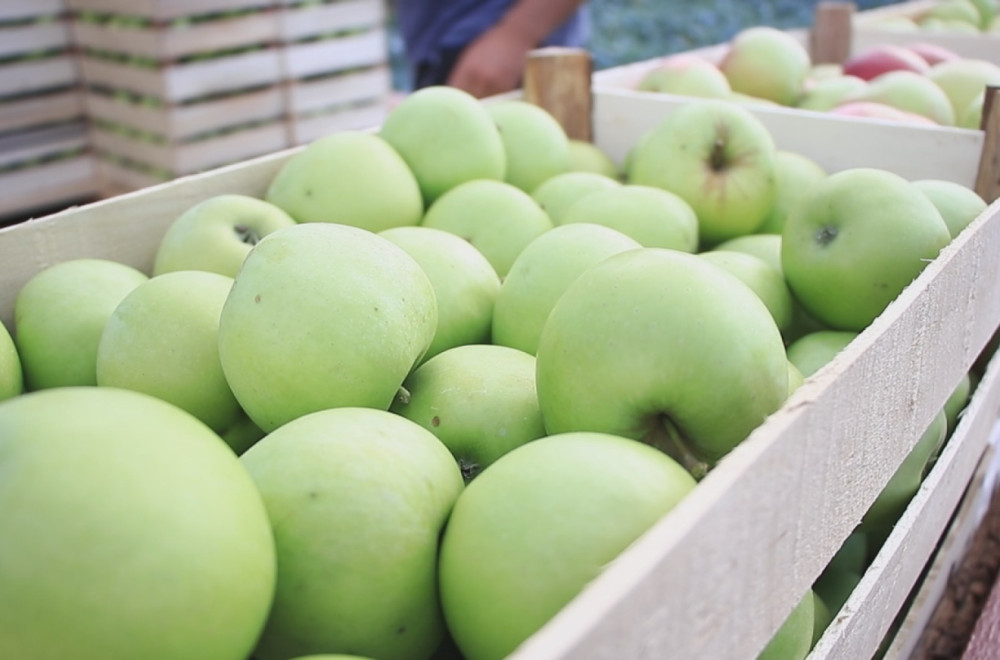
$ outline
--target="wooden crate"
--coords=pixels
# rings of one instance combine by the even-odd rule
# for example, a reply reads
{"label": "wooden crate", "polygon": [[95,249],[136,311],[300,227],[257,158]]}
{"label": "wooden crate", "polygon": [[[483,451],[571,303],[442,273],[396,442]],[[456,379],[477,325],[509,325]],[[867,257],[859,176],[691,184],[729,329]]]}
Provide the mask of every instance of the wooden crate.
{"label": "wooden crate", "polygon": [[916,43],[934,43],[947,48],[964,57],[988,60],[1000,65],[1000,33],[968,33],[931,30],[905,31],[890,28],[884,24],[884,20],[897,17],[918,18],[924,15],[939,0],[914,0],[855,13],[852,26],[854,49],[857,53],[878,44],[889,44],[906,45]]}
{"label": "wooden crate", "polygon": [[[520,660],[571,658],[754,658],[842,543],[1000,325],[1000,202],[992,204],[836,359],[812,377],[783,406],[715,468],[684,501],[632,545],[558,615],[511,656]],[[293,148],[0,230],[0,318],[9,323],[17,290],[35,273],[52,263],[83,256],[115,259],[149,272],[158,241],[174,218],[195,203],[219,193],[262,194]],[[1000,407],[999,364],[994,359],[942,455],[864,579],[868,589],[855,591],[850,607],[827,632],[814,653],[818,658],[871,658],[931,557],[977,468]],[[829,171],[858,166],[886,167],[911,176],[935,176],[974,184],[985,133],[901,125],[875,129],[863,122],[833,120],[823,115],[791,112],[767,117],[778,145],[815,156]],[[638,137],[686,99],[671,100],[600,91],[593,96],[595,142],[619,160]]]}

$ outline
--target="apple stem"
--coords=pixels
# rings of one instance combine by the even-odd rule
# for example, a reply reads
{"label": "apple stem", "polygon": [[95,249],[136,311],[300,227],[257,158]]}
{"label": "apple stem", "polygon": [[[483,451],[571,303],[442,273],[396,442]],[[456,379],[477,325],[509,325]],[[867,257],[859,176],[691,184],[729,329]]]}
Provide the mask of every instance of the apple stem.
{"label": "apple stem", "polygon": [[403,405],[409,404],[411,399],[411,395],[409,391],[404,387],[400,385],[395,396],[395,401],[400,404]]}
{"label": "apple stem", "polygon": [[234,229],[240,241],[252,246],[257,244],[261,237],[249,227],[243,224],[237,224]]}
{"label": "apple stem", "polygon": [[726,166],[725,147],[725,143],[723,139],[717,138],[714,144],[710,156],[710,166],[714,172],[720,172],[724,170]]}
{"label": "apple stem", "polygon": [[708,472],[710,468],[709,464],[697,457],[689,448],[678,428],[666,415],[660,414],[655,417],[648,433],[643,437],[642,441],[662,451],[675,460],[697,480],[701,480]]}

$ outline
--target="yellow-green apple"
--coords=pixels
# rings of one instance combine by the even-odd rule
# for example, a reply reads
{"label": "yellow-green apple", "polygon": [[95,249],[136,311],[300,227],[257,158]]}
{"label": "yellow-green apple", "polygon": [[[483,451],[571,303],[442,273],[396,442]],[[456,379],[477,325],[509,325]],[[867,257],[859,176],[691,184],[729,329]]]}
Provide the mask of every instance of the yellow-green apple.
{"label": "yellow-green apple", "polygon": [[795,392],[804,383],[805,377],[801,372],[790,360],[788,363],[788,378],[789,382],[788,389],[788,396]]}
{"label": "yellow-green apple", "polygon": [[859,529],[855,529],[844,541],[841,546],[830,560],[824,570],[848,570],[862,575],[866,570],[869,564],[869,540],[867,534]]}
{"label": "yellow-green apple", "polygon": [[757,229],[758,233],[781,234],[789,211],[816,183],[828,176],[826,170],[815,160],[795,151],[780,149],[776,151],[774,160],[777,191],[776,197],[770,213],[761,226]]}
{"label": "yellow-green apple", "polygon": [[339,406],[367,406],[387,410],[401,383],[430,346],[438,323],[434,287],[417,262],[393,242],[367,230],[333,223],[305,223],[266,235],[251,251],[233,284],[222,311],[219,329],[219,352],[224,374],[243,410],[266,433],[306,413]]}
{"label": "yellow-green apple", "polygon": [[830,114],[849,117],[859,117],[927,126],[940,126],[937,122],[926,116],[900,109],[882,102],[864,101],[848,101],[829,109]]}
{"label": "yellow-green apple", "polygon": [[525,101],[511,99],[494,102],[485,107],[497,126],[504,146],[506,161],[505,181],[530,194],[542,183],[553,176],[571,170],[569,139],[563,128],[553,116],[541,107]]}
{"label": "yellow-green apple", "polygon": [[966,373],[959,382],[958,384],[944,404],[944,409],[946,416],[949,434],[953,432],[958,423],[958,419],[962,411],[966,406],[970,399],[972,388],[972,378],[969,373]]}
{"label": "yellow-green apple", "polygon": [[873,20],[872,26],[882,30],[899,33],[910,33],[919,31],[920,27],[917,23],[915,19],[909,16],[897,15],[890,15]]}
{"label": "yellow-green apple", "polygon": [[233,424],[219,435],[230,447],[237,455],[241,455],[254,444],[265,436],[265,432],[256,425],[246,414],[241,411],[241,413]]}
{"label": "yellow-green apple", "polygon": [[569,285],[584,271],[593,265],[617,253],[642,247],[637,241],[618,231],[602,225],[577,223],[558,226],[540,236],[526,246],[514,263],[502,284],[493,309],[492,343],[515,348],[534,355],[544,325],[553,307]]}
{"label": "yellow-green apple", "polygon": [[503,455],[517,447],[545,435],[535,384],[535,358],[531,354],[502,345],[479,344],[460,346],[445,351],[428,360],[413,371],[403,384],[405,394],[397,398],[390,410],[418,424],[432,433],[446,446],[455,458],[466,481],[470,481]]}
{"label": "yellow-green apple", "polygon": [[14,397],[23,393],[24,387],[23,373],[19,356],[12,337],[5,324],[0,321],[0,401]]}
{"label": "yellow-green apple", "polygon": [[974,130],[978,130],[982,128],[982,123],[983,109],[985,101],[985,89],[981,92],[970,101],[964,111],[960,112],[957,121],[956,125],[961,128],[965,128]]}
{"label": "yellow-green apple", "polygon": [[923,31],[932,32],[962,33],[967,34],[979,34],[979,27],[968,21],[956,18],[943,18],[932,16],[926,16],[919,19],[918,24]]}
{"label": "yellow-green apple", "polygon": [[746,284],[696,255],[660,248],[643,248],[614,255],[585,270],[560,296],[542,330],[536,355],[539,400],[548,433],[587,431],[604,432],[642,440],[673,454],[691,471],[701,471],[725,455],[785,401],[788,391],[788,367],[782,337],[767,307]]}
{"label": "yellow-green apple", "polygon": [[373,231],[392,227],[418,224],[423,211],[423,205],[416,179],[404,160],[388,143],[376,134],[359,131],[345,131],[320,138],[288,158],[270,182],[264,199],[285,211],[298,222],[324,222],[350,225]]}
{"label": "yellow-green apple", "polygon": [[421,266],[433,286],[437,303],[438,321],[433,340],[423,357],[424,361],[454,346],[489,342],[494,304],[500,289],[500,278],[484,255],[471,244],[451,232],[424,226],[394,228],[382,231],[380,235],[399,246]]}
{"label": "yellow-green apple", "polygon": [[971,0],[978,12],[980,17],[979,26],[981,30],[987,30],[997,14],[998,10],[998,6],[995,0]]}
{"label": "yellow-green apple", "polygon": [[318,411],[296,419],[267,435],[239,457],[263,497],[277,548],[277,583],[273,607],[253,657],[264,660],[316,653],[353,653],[376,658],[428,658],[444,637],[437,582],[438,540],[450,512],[463,487],[461,472],[448,450],[432,433],[402,417],[380,409],[346,407]]}
{"label": "yellow-green apple", "polygon": [[941,214],[953,239],[988,207],[985,200],[972,189],[959,183],[947,180],[933,179],[921,179],[912,183],[929,198]]}
{"label": "yellow-green apple", "polygon": [[588,141],[577,139],[569,139],[570,163],[570,170],[574,172],[594,172],[618,180],[621,176],[621,170],[608,153],[593,143]]}
{"label": "yellow-green apple", "polygon": [[506,172],[506,158],[503,142],[495,124],[484,106],[472,95],[457,88],[442,86],[431,86],[416,91],[408,95],[390,111],[379,128],[379,134],[400,154],[415,176],[426,206],[458,184],[475,179],[503,180]]}
{"label": "yellow-green apple", "polygon": [[937,19],[945,22],[948,27],[956,23],[962,23],[975,28],[978,33],[982,18],[980,11],[971,0],[943,0],[930,6],[922,16],[920,21],[925,21],[929,19]]}
{"label": "yellow-green apple", "polygon": [[781,264],[781,234],[749,234],[730,239],[713,247],[713,250],[726,250],[742,252],[758,257],[770,265],[783,276],[783,270]]}
{"label": "yellow-green apple", "polygon": [[790,291],[782,275],[762,259],[743,252],[727,250],[712,250],[700,253],[699,257],[717,266],[736,277],[754,291],[769,310],[779,331],[785,332],[792,319],[793,298]]}
{"label": "yellow-green apple", "polygon": [[220,194],[202,201],[190,207],[172,222],[158,244],[152,271],[153,275],[182,270],[203,270],[234,277],[250,249],[264,236],[276,230],[295,224],[295,220],[278,206],[254,197],[238,194]]}
{"label": "yellow-green apple", "polygon": [[703,246],[753,232],[759,228],[773,208],[777,187],[774,163],[775,145],[771,134],[758,118],[744,107],[723,101],[709,99],[691,101],[673,110],[634,146],[629,172],[629,183],[660,187],[679,195],[694,209],[699,222],[699,242]]}
{"label": "yellow-green apple", "polygon": [[501,279],[505,277],[511,265],[523,248],[537,237],[552,228],[552,222],[546,213],[529,194],[509,183],[485,179],[460,184],[440,197],[427,211],[421,222],[422,226],[448,231],[468,241],[486,257]]}
{"label": "yellow-green apple", "polygon": [[921,56],[904,46],[889,44],[882,44],[868,48],[849,57],[843,64],[843,74],[855,76],[868,81],[890,71],[904,70],[919,73],[926,73],[930,67],[926,61]]}
{"label": "yellow-green apple", "polygon": [[841,610],[862,578],[862,574],[850,570],[840,569],[832,569],[821,574],[814,583],[813,589],[819,599],[823,604],[823,610],[828,616],[815,622],[816,630],[822,634]]}
{"label": "yellow-green apple", "polygon": [[[926,73],[926,77],[942,89],[949,100],[956,117],[966,113],[971,103],[990,85],[1000,85],[1000,65],[987,60],[968,58],[943,62],[935,65]],[[978,128],[977,124],[968,128]]]}
{"label": "yellow-green apple", "polygon": [[804,45],[788,32],[769,26],[755,26],[743,29],[734,36],[725,55],[721,59],[718,66],[727,79],[733,91],[768,100],[783,105],[793,105],[800,94],[805,80],[811,68],[811,58]]}
{"label": "yellow-green apple", "polygon": [[597,191],[570,205],[563,214],[560,224],[587,223],[608,226],[632,238],[645,247],[669,248],[687,252],[695,252],[698,247],[698,220],[692,207],[680,196],[665,189],[646,185],[626,184]]}
{"label": "yellow-green apple", "polygon": [[190,413],[219,434],[235,424],[241,413],[241,409],[227,382],[220,362],[218,345],[219,319],[233,282],[232,277],[205,271],[189,270],[170,272],[155,276],[133,289],[120,303],[107,321],[98,346],[96,368],[98,385],[134,390],[162,399]]}
{"label": "yellow-green apple", "polygon": [[663,59],[660,63],[645,74],[636,88],[642,91],[708,98],[726,98],[733,91],[726,76],[716,64],[704,58],[687,54],[676,54]]}
{"label": "yellow-green apple", "polygon": [[31,277],[18,293],[15,301],[13,335],[22,365],[25,389],[32,390],[72,385],[96,385],[96,361],[98,346],[106,322],[122,299],[138,285],[148,280],[148,276],[134,268],[111,260],[87,258],[65,261],[46,268]]}
{"label": "yellow-green apple", "polygon": [[862,91],[867,85],[867,81],[853,75],[839,75],[818,80],[806,88],[796,102],[795,106],[801,109],[820,111],[827,111],[841,104],[854,95]]}
{"label": "yellow-green apple", "polygon": [[758,656],[756,660],[802,660],[809,654],[813,640],[815,620],[815,594],[810,588],[792,610],[768,643]]}
{"label": "yellow-green apple", "polygon": [[26,394],[0,403],[0,537],[4,538],[0,571],[0,658],[183,658],[228,659],[248,657],[264,625],[275,589],[275,546],[260,496],[234,453],[209,428],[184,411],[148,395],[115,388],[70,385]]}
{"label": "yellow-green apple", "polygon": [[532,196],[547,214],[554,225],[560,225],[567,209],[577,201],[583,197],[597,191],[617,187],[621,185],[619,181],[602,174],[592,172],[575,171],[557,175],[547,180],[532,192]]}
{"label": "yellow-green apple", "polygon": [[933,203],[907,180],[889,171],[875,168],[850,168],[831,174],[816,185],[787,218],[782,238],[782,262],[786,278],[794,295],[810,314],[832,329],[860,331],[872,322],[952,239],[947,226]]}
{"label": "yellow-green apple", "polygon": [[818,330],[802,335],[788,345],[787,350],[788,359],[800,370],[805,377],[811,376],[833,359],[859,334],[853,331]]}
{"label": "yellow-green apple", "polygon": [[500,660],[546,623],[615,558],[692,490],[696,482],[674,461],[662,453],[633,440],[606,434],[580,432],[544,437],[511,450],[481,473],[458,497],[442,539],[439,578],[444,617],[462,656],[468,660]]}
{"label": "yellow-green apple", "polygon": [[948,126],[955,125],[956,113],[948,96],[942,88],[926,75],[909,71],[892,71],[883,74],[869,81],[863,89],[848,99],[854,102],[869,102],[882,103],[904,111],[927,117],[938,124]]}

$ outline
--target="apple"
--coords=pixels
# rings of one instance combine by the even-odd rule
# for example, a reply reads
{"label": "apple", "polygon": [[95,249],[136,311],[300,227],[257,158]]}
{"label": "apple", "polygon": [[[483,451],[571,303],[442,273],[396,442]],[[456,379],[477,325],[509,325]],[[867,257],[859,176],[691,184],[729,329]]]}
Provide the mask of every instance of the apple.
{"label": "apple", "polygon": [[782,262],[786,278],[793,293],[807,311],[832,329],[861,331],[871,323],[951,240],[947,226],[933,203],[907,180],[889,171],[872,168],[850,168],[833,173],[817,184],[788,217],[782,236]]}
{"label": "apple", "polygon": [[404,382],[405,395],[396,399],[390,410],[418,424],[432,433],[447,447],[457,461],[466,482],[470,481],[503,455],[517,447],[545,435],[535,385],[535,359],[533,355],[514,348],[500,345],[481,344],[460,346],[444,351],[419,366]]}
{"label": "apple", "polygon": [[190,270],[165,273],[140,284],[123,299],[107,321],[99,343],[96,362],[97,384],[139,391],[164,400],[190,413],[215,431],[220,433],[235,423],[242,411],[227,382],[219,358],[218,341],[219,321],[222,309],[233,283],[233,278],[205,271]]}
{"label": "apple", "polygon": [[788,396],[790,396],[800,387],[804,384],[805,377],[797,367],[793,363],[789,361],[787,365],[788,369]]}
{"label": "apple", "polygon": [[[991,85],[1000,85],[1000,65],[986,60],[966,58],[958,61],[947,61],[934,65],[926,74],[927,78],[943,90],[949,100],[956,116],[964,115],[973,101]],[[978,124],[970,127],[978,129]]]}
{"label": "apple", "polygon": [[700,57],[677,54],[663,59],[659,64],[644,75],[637,86],[638,91],[642,91],[708,98],[726,98],[733,91],[726,76],[716,64]]}
{"label": "apple", "polygon": [[319,138],[288,158],[270,182],[265,195],[266,201],[280,207],[298,222],[324,222],[351,225],[372,231],[417,224],[423,212],[423,204],[417,180],[401,156],[384,140],[376,134],[359,131],[344,131]]}
{"label": "apple", "polygon": [[946,61],[952,61],[964,59],[963,57],[952,50],[939,44],[931,42],[920,42],[916,43],[910,43],[906,47],[920,56],[931,66]]}
{"label": "apple", "polygon": [[645,247],[669,248],[687,252],[695,252],[698,247],[698,220],[692,207],[680,196],[662,188],[632,184],[627,184],[597,191],[572,204],[562,216],[561,224],[586,223],[608,226],[632,238]]}
{"label": "apple", "polygon": [[945,403],[944,408],[947,420],[948,434],[953,432],[958,423],[960,415],[968,403],[970,399],[972,388],[972,378],[968,372],[962,378]]}
{"label": "apple", "polygon": [[809,588],[758,656],[756,660],[804,660],[812,647],[815,619],[815,596],[813,590]]}
{"label": "apple", "polygon": [[811,376],[837,356],[859,333],[851,331],[823,330],[818,330],[803,335],[788,345],[787,350],[788,359],[800,370],[804,377]]}
{"label": "apple", "polygon": [[731,274],[753,290],[769,310],[779,331],[785,332],[792,319],[793,298],[782,275],[762,259],[743,252],[718,249],[700,253],[699,257]]}
{"label": "apple", "polygon": [[486,106],[488,112],[497,126],[504,146],[507,167],[504,180],[529,194],[545,181],[555,175],[570,171],[571,163],[569,140],[561,124],[549,113],[541,107],[525,101],[510,99],[497,101]]}
{"label": "apple", "polygon": [[673,110],[636,144],[629,168],[629,183],[661,187],[678,195],[694,208],[699,224],[699,242],[702,247],[757,230],[771,212],[777,193],[774,159],[776,148],[771,134],[758,118],[743,107],[722,100],[694,100]]}
{"label": "apple", "polygon": [[980,17],[979,26],[981,30],[987,30],[997,14],[998,8],[996,0],[971,0],[972,4],[976,7]]}
{"label": "apple", "polygon": [[854,75],[839,75],[819,80],[809,86],[796,101],[795,106],[803,110],[827,111],[843,103],[854,95],[860,92],[867,86],[868,82]]}
{"label": "apple", "polygon": [[930,179],[923,179],[912,182],[916,187],[929,198],[941,214],[953,238],[988,208],[985,200],[972,189],[956,182],[946,180]]}
{"label": "apple", "polygon": [[4,539],[0,572],[0,658],[187,658],[224,659],[248,657],[265,622],[275,589],[275,546],[261,498],[236,456],[209,428],[178,408],[148,395],[115,388],[68,386],[26,394],[0,403],[0,536]]}
{"label": "apple", "polygon": [[424,361],[454,346],[489,342],[492,323],[493,307],[501,285],[500,278],[484,255],[471,244],[451,232],[424,226],[394,228],[382,231],[380,235],[399,246],[417,262],[428,277],[434,289],[438,312],[438,321],[433,340],[423,357]]}
{"label": "apple", "polygon": [[738,444],[769,415],[781,406],[788,394],[788,370],[783,339],[767,307],[747,285],[698,256],[662,248],[643,248],[614,255],[587,269],[563,292],[543,328],[536,355],[538,396],[547,431],[551,434],[573,431],[603,432],[643,440],[671,453],[693,472],[702,472]]}
{"label": "apple", "polygon": [[959,113],[956,125],[961,128],[976,130],[983,129],[982,122],[982,118],[985,101],[985,87],[984,90],[977,95],[972,99],[964,110]]}
{"label": "apple", "polygon": [[896,33],[909,33],[918,32],[920,28],[915,19],[908,16],[898,15],[892,15],[879,18],[872,23],[873,27],[877,27],[880,30],[888,31]]}
{"label": "apple", "polygon": [[15,301],[13,335],[22,366],[25,389],[32,390],[72,385],[96,385],[96,359],[99,342],[106,322],[122,299],[137,286],[150,278],[135,268],[111,260],[87,258],[70,260],[47,267],[32,276],[19,291]]}
{"label": "apple", "polygon": [[775,152],[774,162],[776,181],[776,197],[770,213],[761,226],[757,229],[758,233],[781,234],[789,211],[818,181],[824,180],[827,175],[826,169],[813,159],[794,151],[780,149]]}
{"label": "apple", "polygon": [[872,119],[928,126],[938,126],[939,124],[929,117],[900,109],[882,102],[864,101],[849,101],[833,107],[829,112],[834,115],[849,117],[862,117]]}
{"label": "apple", "polygon": [[441,543],[439,584],[445,621],[463,657],[469,660],[498,660],[508,655],[553,616],[637,538],[694,489],[695,481],[674,461],[659,451],[632,440],[607,434],[579,432],[546,437],[524,444],[501,457],[469,484],[457,499]]}
{"label": "apple", "polygon": [[829,618],[814,622],[814,627],[821,632],[825,630],[841,610],[861,580],[863,575],[853,571],[841,569],[834,569],[822,573],[817,579],[813,586],[813,590],[824,606],[824,610],[828,613]]}
{"label": "apple", "polygon": [[621,175],[620,168],[604,150],[591,142],[577,139],[569,139],[570,165],[570,172],[591,172],[603,175],[616,180],[620,179]]}
{"label": "apple", "polygon": [[922,30],[929,32],[950,33],[979,34],[980,32],[978,26],[967,20],[956,18],[941,18],[933,16],[925,16],[918,21],[918,24]]}
{"label": "apple", "polygon": [[515,261],[502,284],[494,305],[492,323],[492,343],[512,347],[534,355],[545,323],[553,307],[569,285],[589,267],[617,253],[642,247],[638,242],[621,232],[605,226],[587,223],[576,223],[556,226],[527,245]]}
{"label": "apple", "polygon": [[978,32],[982,19],[979,8],[970,0],[942,0],[928,8],[921,18],[921,23],[930,19],[939,19],[949,26],[958,23],[967,24]]}
{"label": "apple", "polygon": [[347,407],[319,411],[294,419],[257,442],[239,458],[263,497],[277,548],[277,586],[271,613],[253,655],[258,660],[269,660],[313,653],[354,653],[375,658],[428,658],[445,635],[437,587],[438,540],[449,514],[463,487],[461,471],[446,447],[429,431],[402,417],[383,410]]}
{"label": "apple", "polygon": [[740,30],[731,41],[729,48],[718,66],[727,79],[733,91],[768,100],[787,106],[793,105],[801,92],[806,78],[811,68],[811,58],[804,45],[787,32],[770,26],[755,26]]}
{"label": "apple", "polygon": [[264,236],[278,229],[294,225],[296,221],[278,206],[254,197],[237,194],[220,194],[204,200],[190,207],[172,222],[159,242],[152,269],[153,276],[180,270],[202,270],[234,277],[250,249]]}
{"label": "apple", "polygon": [[767,263],[784,276],[781,264],[781,234],[749,234],[728,240],[713,247],[712,250],[725,250],[743,252],[758,257]]}
{"label": "apple", "polygon": [[513,262],[524,247],[537,237],[552,228],[552,220],[529,194],[509,183],[485,179],[460,184],[436,200],[427,211],[422,221],[422,226],[448,231],[466,240],[484,255],[501,279],[505,277]]}
{"label": "apple", "polygon": [[562,224],[562,220],[566,210],[581,198],[594,192],[617,187],[621,184],[616,180],[605,175],[592,172],[574,171],[557,175],[547,180],[538,187],[531,195],[546,213],[554,225]]}
{"label": "apple", "polygon": [[461,183],[477,179],[504,180],[507,165],[504,145],[495,123],[483,104],[471,94],[456,88],[444,86],[430,86],[410,93],[387,114],[379,129],[379,133],[402,157],[413,173],[420,188],[425,206],[429,205],[446,191]]}
{"label": "apple", "polygon": [[843,64],[843,71],[845,75],[851,75],[869,81],[885,73],[892,71],[904,70],[922,74],[927,72],[930,67],[926,60],[915,52],[903,46],[888,44],[883,44],[868,48],[852,55]]}
{"label": "apple", "polygon": [[904,111],[927,117],[938,124],[948,126],[955,125],[956,113],[948,96],[942,88],[927,75],[908,71],[890,71],[870,80],[866,87],[848,99],[854,102],[869,102],[882,103]]}
{"label": "apple", "polygon": [[24,390],[24,381],[20,358],[13,340],[5,324],[0,321],[0,401],[20,395]]}
{"label": "apple", "polygon": [[400,247],[379,235],[352,226],[329,223],[305,223],[266,235],[250,252],[233,285],[222,310],[219,328],[219,353],[224,374],[243,410],[266,433],[304,414],[331,407],[360,406],[388,409],[401,383],[430,346],[438,324],[434,287],[419,265]]}
{"label": "apple", "polygon": [[241,455],[254,444],[265,436],[265,432],[250,419],[246,414],[241,411],[235,422],[221,433],[220,436],[225,442],[237,455]]}

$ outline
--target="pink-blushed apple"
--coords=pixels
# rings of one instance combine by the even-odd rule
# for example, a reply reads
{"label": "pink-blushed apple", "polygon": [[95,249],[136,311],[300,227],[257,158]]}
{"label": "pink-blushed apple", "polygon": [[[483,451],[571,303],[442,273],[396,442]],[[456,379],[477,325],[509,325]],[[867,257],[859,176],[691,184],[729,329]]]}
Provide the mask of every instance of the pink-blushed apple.
{"label": "pink-blushed apple", "polygon": [[927,75],[908,71],[890,71],[870,80],[863,90],[850,97],[850,101],[883,103],[903,111],[927,117],[939,125],[950,126],[955,125],[956,115],[951,102],[944,90]]}
{"label": "pink-blushed apple", "polygon": [[903,110],[885,103],[870,101],[848,101],[830,109],[830,114],[849,117],[857,117],[927,126],[938,126],[937,122],[926,116]]}
{"label": "pink-blushed apple", "polygon": [[811,67],[811,59],[804,45],[789,33],[770,26],[755,26],[743,29],[732,38],[728,51],[719,64],[719,68],[728,80],[733,91],[768,100],[783,105],[792,105],[801,93],[805,79]]}
{"label": "pink-blushed apple", "polygon": [[889,44],[874,46],[852,55],[843,64],[843,70],[846,75],[852,75],[865,80],[870,80],[882,74],[890,71],[905,70],[917,73],[926,73],[930,67],[924,58],[906,47]]}
{"label": "pink-blushed apple", "polygon": [[932,66],[941,62],[959,60],[964,58],[952,50],[940,44],[929,42],[908,43],[907,48],[921,56],[928,64]]}

